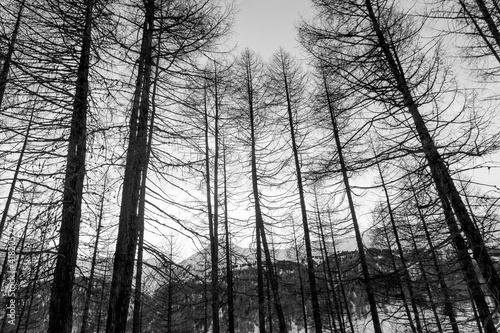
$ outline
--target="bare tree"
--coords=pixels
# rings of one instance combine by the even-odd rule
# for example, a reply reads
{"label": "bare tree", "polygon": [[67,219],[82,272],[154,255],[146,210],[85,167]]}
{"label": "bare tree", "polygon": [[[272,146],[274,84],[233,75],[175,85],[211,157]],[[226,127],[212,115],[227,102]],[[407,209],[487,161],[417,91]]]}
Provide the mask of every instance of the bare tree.
{"label": "bare tree", "polygon": [[352,192],[349,180],[348,170],[342,150],[343,146],[340,140],[339,129],[337,123],[337,118],[334,101],[327,80],[326,75],[323,71],[323,83],[324,95],[327,102],[327,110],[331,118],[332,128],[334,136],[340,168],[342,174],[342,178],[348,202],[350,214],[352,221],[358,250],[365,288],[367,294],[374,330],[377,333],[381,333],[382,331],[381,324],[377,308],[377,303],[375,297],[375,293],[372,280],[370,275],[361,232],[357,218]]}
{"label": "bare tree", "polygon": [[159,80],[158,94],[166,88],[161,86],[165,81],[161,78],[175,64],[182,63],[178,70],[184,72],[195,67],[191,57],[214,48],[216,40],[226,34],[228,13],[219,11],[219,7],[213,2],[209,1],[202,3],[168,2],[149,0],[138,7],[145,13],[139,29],[142,33],[140,49],[137,53],[137,72],[130,116],[128,146],[123,183],[122,198],[117,241],[115,255],[106,330],[108,333],[125,332],[132,285],[134,261],[139,229],[138,210],[142,201],[147,200],[140,192],[140,181],[147,170],[149,162],[146,157],[148,133],[157,127],[148,128],[148,120],[151,116],[153,75],[154,61],[153,53],[155,49],[154,40],[155,34],[162,34],[158,51],[158,60],[165,59],[168,65],[160,68],[160,76],[153,81]]}
{"label": "bare tree", "polygon": [[279,323],[279,329],[281,333],[286,332],[286,324],[281,303],[277,278],[266,234],[261,204],[261,195],[259,189],[259,175],[257,165],[257,136],[258,120],[262,121],[262,114],[256,110],[262,111],[263,85],[262,69],[263,70],[262,62],[254,53],[247,49],[241,55],[239,61],[236,65],[237,74],[242,83],[237,89],[241,103],[238,107],[242,109],[243,115],[247,122],[246,127],[249,128],[248,139],[248,144],[251,151],[250,158],[252,190],[253,203],[255,212],[257,247],[257,255],[259,295],[259,328],[261,332],[265,332],[265,323],[264,318],[265,314],[264,301],[263,278],[263,273],[259,265],[260,248],[261,242],[263,249],[268,278],[269,278],[275,307]]}
{"label": "bare tree", "polygon": [[[449,203],[468,241],[469,246],[494,299],[499,299],[500,279],[483,238],[475,226],[450,173],[449,169],[434,140],[422,111],[425,105],[435,102],[440,93],[440,68],[441,64],[439,52],[434,53],[432,57],[424,54],[418,40],[420,25],[412,21],[408,15],[402,12],[391,2],[366,0],[360,3],[351,0],[340,4],[322,1],[315,2],[322,11],[323,18],[337,18],[336,27],[328,26],[330,21],[323,21],[326,25],[325,30],[308,25],[303,25],[302,32],[304,44],[315,55],[333,67],[346,86],[367,96],[390,110],[389,116],[400,115],[415,134],[439,195],[444,201]],[[332,59],[325,58],[326,50],[336,50],[330,54]],[[415,52],[410,56],[406,56],[409,47]],[[428,66],[421,66],[425,61],[430,61]]]}
{"label": "bare tree", "polygon": [[322,326],[320,308],[316,284],[315,269],[312,254],[311,238],[309,228],[304,190],[303,178],[301,170],[302,168],[299,153],[299,144],[296,138],[297,134],[296,115],[302,98],[301,93],[304,93],[304,76],[301,72],[298,64],[294,62],[290,55],[281,49],[274,55],[270,68],[271,81],[274,85],[274,92],[277,96],[281,96],[281,104],[287,109],[288,125],[289,129],[295,169],[295,174],[297,181],[297,187],[300,203],[300,207],[303,227],[308,269],[308,279],[310,288],[313,310],[313,316],[315,327],[315,331],[318,333],[322,332]]}

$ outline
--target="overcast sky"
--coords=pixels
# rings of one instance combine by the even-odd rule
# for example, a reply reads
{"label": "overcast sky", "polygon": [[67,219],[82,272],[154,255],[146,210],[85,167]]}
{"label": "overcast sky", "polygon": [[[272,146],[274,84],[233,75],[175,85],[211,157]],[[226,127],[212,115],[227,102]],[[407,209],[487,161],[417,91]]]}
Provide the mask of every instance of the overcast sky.
{"label": "overcast sky", "polygon": [[311,11],[311,0],[238,0],[236,3],[238,11],[236,16],[233,37],[236,41],[240,50],[247,47],[258,53],[266,60],[281,46],[286,50],[299,56],[298,44],[296,41],[296,30],[294,27],[300,20],[301,15],[306,17]]}

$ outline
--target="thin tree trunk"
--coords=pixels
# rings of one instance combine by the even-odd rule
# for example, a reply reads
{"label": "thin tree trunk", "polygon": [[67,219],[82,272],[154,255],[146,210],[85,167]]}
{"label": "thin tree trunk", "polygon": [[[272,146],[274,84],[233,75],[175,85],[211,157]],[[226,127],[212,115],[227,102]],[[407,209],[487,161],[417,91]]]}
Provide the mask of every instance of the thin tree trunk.
{"label": "thin tree trunk", "polygon": [[325,77],[324,80],[325,92],[328,102],[328,106],[331,118],[335,140],[340,166],[342,171],[342,175],[354,229],[355,235],[363,277],[371,314],[375,333],[382,333],[382,330],[376,303],[375,294],[372,284],[361,234],[352,197],[348,174],[347,173],[347,168],[344,161],[341,144],[334,111],[327,85]]}
{"label": "thin tree trunk", "polygon": [[226,254],[227,285],[228,289],[227,291],[228,295],[228,333],[235,333],[234,301],[234,296],[233,275],[231,255],[230,234],[229,228],[228,213],[227,185],[226,152],[223,140],[224,153],[223,153],[224,191],[224,221],[226,244],[225,254]]}
{"label": "thin tree trunk", "polygon": [[219,159],[219,101],[218,92],[217,69],[215,64],[214,82],[215,98],[215,112],[214,137],[215,145],[214,168],[214,205],[213,228],[213,242],[212,265],[212,298],[213,328],[212,333],[219,333],[220,329],[219,308],[220,308],[219,299],[219,281],[218,277],[219,271],[219,235],[218,231],[219,225],[219,181],[218,177]]}
{"label": "thin tree trunk", "polygon": [[[210,170],[209,159],[209,142],[208,138],[209,132],[209,124],[207,102],[207,97],[205,94],[205,154],[207,190],[207,202],[209,206],[209,224],[210,234],[211,256],[211,282],[212,304],[212,329],[213,333],[220,333],[219,306],[218,269],[219,256],[218,231],[218,208],[219,204],[218,193],[218,171],[219,149],[219,127],[218,129],[219,113],[218,87],[217,76],[217,68],[215,67],[214,79],[215,101],[215,123],[214,134],[215,145],[214,168],[214,198],[213,215],[211,204]],[[205,93],[206,95],[206,86]]]}
{"label": "thin tree trunk", "polygon": [[82,39],[82,46],[77,76],[76,88],[68,147],[67,163],[64,184],[61,224],[57,258],[50,298],[48,333],[71,333],[73,322],[73,308],[72,301],[74,278],[78,250],[82,200],[85,174],[86,140],[87,129],[86,124],[88,104],[89,83],[88,81],[92,35],[93,13],[94,0],[86,0],[85,24]]}
{"label": "thin tree trunk", "polygon": [[[208,105],[208,95],[207,91],[208,89],[207,84],[205,81],[204,92],[204,113],[205,129],[204,133],[205,145],[205,174],[207,206],[208,222],[209,227],[210,249],[211,258],[213,258],[214,254],[213,213],[212,209],[211,188],[210,166],[209,143],[209,128]],[[213,282],[213,273],[214,269],[212,260],[211,266],[211,270],[212,302],[212,309],[216,309],[213,306],[214,299],[213,298],[213,293],[214,287]],[[214,313],[212,310],[212,317],[214,317]]]}
{"label": "thin tree trunk", "polygon": [[261,236],[257,225],[256,230],[256,251],[257,269],[258,291],[259,330],[260,333],[266,333],[265,319],[266,317],[265,303],[264,284],[264,275],[262,259],[262,253]]}
{"label": "thin tree trunk", "polygon": [[252,76],[251,77],[250,68],[247,68],[247,90],[249,98],[249,111],[251,138],[251,162],[252,188],[254,200],[256,224],[257,233],[260,234],[266,260],[266,266],[270,281],[273,294],[274,302],[278,318],[280,333],[286,333],[287,331],[286,324],[281,304],[278,288],[278,284],[266,237],[266,234],[260,204],[260,200],[258,186],[258,182],[256,156],[256,150],[255,127],[254,120]]}
{"label": "thin tree trunk", "polygon": [[[205,130],[205,162],[206,184],[209,232],[210,240],[211,264],[211,296],[212,318],[212,329],[214,333],[220,332],[219,313],[218,290],[218,226],[216,226],[215,215],[212,209],[211,190],[210,164],[209,129],[209,124],[207,86],[204,86],[204,108]],[[214,167],[214,210],[218,212],[218,184],[216,176],[218,165],[218,144],[216,141],[216,152]],[[216,106],[216,126],[218,125],[217,104]],[[218,131],[216,127],[216,140],[218,140],[217,135]]]}
{"label": "thin tree trunk", "polygon": [[306,251],[306,257],[308,269],[308,277],[310,288],[313,311],[313,319],[315,326],[315,333],[322,333],[321,315],[317,290],[314,263],[312,253],[310,234],[305,200],[301,169],[299,155],[295,135],[295,129],[293,119],[291,98],[288,83],[288,74],[285,67],[285,63],[283,57],[283,53],[281,53],[281,61],[287,107],[288,119],[290,131],[291,143],[294,158],[295,168],[295,172],[297,179],[297,183],[304,234],[304,238]]}

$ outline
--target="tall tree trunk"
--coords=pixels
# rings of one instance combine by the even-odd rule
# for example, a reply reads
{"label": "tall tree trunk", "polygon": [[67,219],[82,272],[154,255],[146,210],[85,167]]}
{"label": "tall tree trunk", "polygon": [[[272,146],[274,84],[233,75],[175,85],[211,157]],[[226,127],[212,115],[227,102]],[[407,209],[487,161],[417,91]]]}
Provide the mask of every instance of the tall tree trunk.
{"label": "tall tree trunk", "polygon": [[254,203],[256,223],[256,230],[260,235],[265,255],[267,272],[270,280],[276,311],[278,317],[280,333],[285,333],[287,332],[285,320],[281,304],[277,279],[267,242],[265,229],[260,204],[260,196],[258,188],[257,163],[256,160],[256,143],[254,117],[253,96],[252,77],[251,72],[249,67],[247,67],[246,77],[247,90],[249,98],[249,114],[251,137],[251,164],[252,186],[252,190],[254,199]]}
{"label": "tall tree trunk", "polygon": [[234,304],[234,294],[233,275],[231,255],[230,233],[229,228],[228,208],[227,187],[227,176],[226,151],[225,146],[223,140],[223,152],[224,192],[224,223],[226,244],[225,253],[226,256],[227,284],[228,320],[228,333],[235,333],[235,327]]}
{"label": "tall tree trunk", "polygon": [[375,333],[382,333],[382,330],[376,303],[375,294],[372,284],[365,252],[362,240],[362,237],[357,218],[347,172],[347,168],[344,161],[341,142],[337,125],[336,118],[332,103],[330,99],[330,95],[326,81],[326,77],[324,77],[324,86],[333,128],[334,136],[344,184],[354,229],[355,235],[363,277],[371,314]]}
{"label": "tall tree trunk", "polygon": [[154,13],[155,7],[154,0],[145,1],[145,17],[141,50],[138,63],[138,71],[130,121],[130,130],[124,177],[120,212],[118,234],[113,267],[113,271],[106,327],[106,333],[124,333],[126,328],[133,276],[135,255],[139,228],[138,207],[140,199],[140,187],[141,175],[147,168],[147,124],[149,108],[149,98],[151,86],[152,52],[152,37],[154,22]]}
{"label": "tall tree trunk", "polygon": [[[212,319],[212,329],[214,333],[220,332],[219,314],[218,277],[218,226],[216,226],[216,214],[218,217],[218,183],[217,179],[218,159],[218,129],[215,128],[216,134],[216,149],[214,168],[214,206],[212,210],[210,161],[209,132],[209,120],[207,100],[208,100],[207,91],[208,87],[204,86],[204,107],[205,129],[205,165],[208,218],[210,243],[211,265],[211,297]],[[216,128],[218,124],[217,105],[217,97],[216,100],[216,116],[215,116]]]}
{"label": "tall tree trunk", "polygon": [[[207,78],[205,78],[204,95],[204,113],[205,129],[204,133],[205,145],[205,175],[206,189],[207,211],[208,217],[209,235],[211,262],[211,266],[210,270],[211,274],[212,300],[211,299],[212,311],[212,318],[216,321],[214,317],[214,313],[215,311],[213,294],[214,288],[214,279],[213,281],[214,271],[213,261],[214,253],[214,235],[212,201],[211,194],[212,196],[211,185],[210,158],[209,137],[209,126],[208,103],[208,87]],[[218,318],[218,311],[217,316]]]}
{"label": "tall tree trunk", "polygon": [[217,71],[215,64],[214,80],[215,100],[215,122],[214,135],[215,145],[214,168],[214,175],[213,214],[212,212],[210,175],[209,120],[207,102],[207,88],[205,85],[205,103],[204,107],[205,115],[205,161],[208,211],[211,255],[211,268],[212,320],[212,329],[213,333],[220,333],[219,307],[218,268],[219,257],[218,230],[218,208],[219,204],[218,193],[218,171],[219,149],[219,130],[218,126],[219,116],[219,109]]}
{"label": "tall tree trunk", "polygon": [[85,25],[83,31],[80,60],[77,75],[76,88],[68,147],[67,162],[63,194],[62,215],[57,258],[50,298],[48,333],[72,333],[73,311],[72,299],[75,270],[78,250],[82,199],[85,173],[86,139],[87,130],[86,123],[88,104],[89,82],[88,82],[93,20],[92,14],[93,12],[94,0],[86,0]]}
{"label": "tall tree trunk", "polygon": [[309,227],[304,192],[299,154],[295,136],[295,130],[292,111],[292,105],[289,88],[287,71],[285,67],[285,62],[283,57],[283,53],[281,53],[281,59],[282,71],[287,107],[288,119],[290,131],[291,143],[291,147],[293,152],[297,182],[301,213],[304,232],[304,237],[306,252],[306,257],[308,269],[308,274],[313,310],[313,319],[315,326],[315,333],[322,333],[321,313],[319,304],[315,273],[312,251]]}
{"label": "tall tree trunk", "polygon": [[366,7],[380,46],[387,62],[388,67],[397,83],[397,89],[403,98],[404,104],[411,116],[413,120],[415,128],[422,146],[423,151],[439,196],[449,202],[453,211],[457,218],[468,241],[469,246],[494,299],[500,300],[500,278],[482,236],[473,223],[451,176],[447,167],[437,149],[432,137],[429,132],[408,85],[396,52],[392,52],[390,46],[387,42],[374,11],[370,0],[365,0]]}
{"label": "tall tree trunk", "polygon": [[[1,109],[5,92],[11,65],[12,59],[16,44],[20,25],[22,17],[23,9],[24,9],[26,0],[22,0],[16,18],[16,20],[12,34],[9,42],[7,54],[5,56],[0,74],[0,109]],[[2,229],[0,226],[0,239],[1,237],[1,233]]]}
{"label": "tall tree trunk", "polygon": [[215,119],[214,130],[215,151],[214,162],[214,205],[213,228],[212,268],[212,295],[213,333],[220,333],[219,304],[219,281],[218,277],[219,271],[219,235],[218,231],[219,225],[219,181],[218,177],[219,159],[219,103],[217,73],[217,68],[215,63],[214,81],[215,99]]}
{"label": "tall tree trunk", "polygon": [[[142,330],[142,320],[142,284],[143,262],[144,241],[145,219],[145,207],[147,183],[147,167],[150,157],[152,144],[156,110],[156,104],[157,80],[159,73],[159,66],[156,64],[153,84],[153,88],[151,102],[151,113],[147,143],[145,160],[144,161],[145,166],[142,173],[139,204],[138,219],[139,223],[138,224],[138,243],[136,273],[136,280],[134,296],[134,303],[133,321],[132,333],[140,333]],[[158,48],[160,48],[161,38],[159,33],[158,38]],[[157,62],[159,61],[159,57],[157,57]],[[160,52],[158,49],[158,55]]]}

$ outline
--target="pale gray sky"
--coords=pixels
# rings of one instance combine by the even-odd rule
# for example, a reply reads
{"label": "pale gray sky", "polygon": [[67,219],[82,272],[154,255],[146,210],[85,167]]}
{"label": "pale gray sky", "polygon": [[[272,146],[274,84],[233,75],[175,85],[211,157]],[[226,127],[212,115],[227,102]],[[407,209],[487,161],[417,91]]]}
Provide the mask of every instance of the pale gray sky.
{"label": "pale gray sky", "polygon": [[301,15],[305,17],[311,13],[311,6],[312,4],[310,0],[238,0],[236,3],[238,11],[235,20],[234,33],[233,37],[238,44],[239,50],[247,47],[258,53],[266,60],[277,50],[280,46],[291,53],[299,55],[299,47],[296,41],[296,31],[294,27],[299,21]]}

